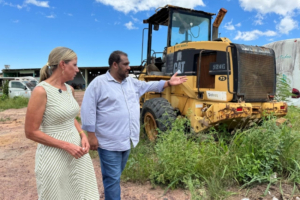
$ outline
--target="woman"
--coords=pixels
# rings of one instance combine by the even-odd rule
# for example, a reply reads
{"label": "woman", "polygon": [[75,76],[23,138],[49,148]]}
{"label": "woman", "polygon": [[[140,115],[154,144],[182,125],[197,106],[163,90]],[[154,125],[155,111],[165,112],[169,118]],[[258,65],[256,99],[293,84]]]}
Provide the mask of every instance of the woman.
{"label": "woman", "polygon": [[95,174],[91,159],[88,153],[90,147],[86,136],[75,118],[79,111],[79,106],[73,96],[75,91],[69,85],[65,84],[66,81],[73,80],[79,70],[77,66],[77,55],[70,49],[63,47],[57,47],[51,51],[47,63],[40,71],[40,82],[32,93],[27,110],[25,124],[25,133],[27,138],[39,143],[37,147],[35,163],[35,169],[38,193],[39,199],[56,199],[63,200],[70,199],[74,200],[81,199],[94,200],[99,200],[99,196]]}

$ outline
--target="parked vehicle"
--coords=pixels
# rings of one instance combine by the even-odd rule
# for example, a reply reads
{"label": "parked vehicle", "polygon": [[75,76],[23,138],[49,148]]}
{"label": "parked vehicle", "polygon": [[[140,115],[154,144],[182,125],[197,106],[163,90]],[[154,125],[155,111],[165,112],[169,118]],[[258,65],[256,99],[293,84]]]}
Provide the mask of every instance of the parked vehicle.
{"label": "parked vehicle", "polygon": [[10,81],[9,82],[9,89],[8,93],[9,98],[13,98],[17,96],[22,96],[28,98],[30,98],[31,94],[31,90],[32,91],[34,87],[31,87],[28,85],[28,81],[12,80]]}
{"label": "parked vehicle", "polygon": [[25,86],[28,86],[31,90],[31,92],[38,83],[37,80],[33,77],[16,77],[15,80],[17,80],[21,81],[27,85]]}
{"label": "parked vehicle", "polygon": [[[172,75],[177,72],[179,76],[185,75],[188,81],[180,85],[168,87],[161,93],[148,92],[140,98],[141,111],[141,121],[145,128],[145,132],[150,140],[155,140],[158,134],[157,127],[162,131],[166,130],[169,121],[173,121],[179,115],[187,116],[190,120],[191,127],[196,133],[213,126],[217,126],[221,124],[227,124],[228,129],[240,128],[252,123],[261,121],[263,116],[270,115],[281,117],[286,115],[288,106],[285,102],[277,102],[273,100],[276,93],[276,71],[275,54],[273,50],[269,48],[232,43],[228,38],[218,38],[218,28],[227,10],[222,8],[211,26],[212,13],[167,5],[142,22],[148,24],[147,60],[138,80],[152,81],[159,80],[169,80]],[[158,31],[160,26],[168,26],[167,45],[164,50],[156,51],[152,49],[152,30]],[[162,53],[162,57],[157,57],[157,53]]]}

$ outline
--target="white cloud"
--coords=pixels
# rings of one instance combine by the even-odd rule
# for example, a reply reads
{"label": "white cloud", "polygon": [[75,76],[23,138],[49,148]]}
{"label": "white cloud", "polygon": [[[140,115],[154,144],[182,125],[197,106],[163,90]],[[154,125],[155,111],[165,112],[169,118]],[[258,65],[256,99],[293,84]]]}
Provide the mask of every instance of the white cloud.
{"label": "white cloud", "polygon": [[280,24],[277,24],[276,28],[279,32],[283,34],[287,34],[292,30],[298,28],[298,22],[294,20],[289,16],[285,16],[279,23]]}
{"label": "white cloud", "polygon": [[244,10],[249,11],[255,10],[261,14],[274,13],[281,15],[285,15],[290,14],[295,11],[295,10],[300,9],[300,1],[298,0],[239,0],[241,6]]}
{"label": "white cloud", "polygon": [[187,8],[193,8],[197,6],[205,6],[205,5],[202,0],[190,0],[186,1],[180,0],[150,0],[125,0],[127,1],[121,0],[113,0],[115,1],[109,0],[97,0],[95,1],[105,5],[112,6],[115,10],[126,13],[133,12],[146,11],[154,8],[155,9],[166,5],[169,4],[176,6],[181,6]]}
{"label": "white cloud", "polygon": [[133,25],[135,24],[133,24],[130,20],[129,22],[124,24],[127,28],[128,29],[130,30],[135,29],[139,29]]}
{"label": "white cloud", "polygon": [[254,23],[257,24],[261,25],[263,23],[262,21],[265,15],[269,13],[274,13],[284,18],[277,24],[276,28],[280,33],[287,34],[292,30],[298,27],[298,22],[291,17],[293,17],[300,14],[300,0],[239,0],[240,4],[241,7],[246,11],[257,11],[256,19]]}
{"label": "white cloud", "polygon": [[20,21],[18,20],[13,20],[13,23],[18,23]]}
{"label": "white cloud", "polygon": [[121,23],[117,21],[113,23],[115,24],[113,25],[119,25]]}
{"label": "white cloud", "polygon": [[235,38],[233,39],[236,40],[240,40],[249,41],[257,39],[260,36],[264,36],[271,37],[277,35],[277,33],[273,31],[268,30],[268,31],[263,32],[258,30],[254,30],[252,31],[248,31],[244,32],[238,31],[238,32]]}
{"label": "white cloud", "polygon": [[50,15],[45,17],[49,18],[53,18],[57,17],[53,14]]}
{"label": "white cloud", "polygon": [[70,13],[66,13],[66,15],[71,16],[72,16],[74,15]]}
{"label": "white cloud", "polygon": [[232,25],[232,20],[229,22],[225,23],[224,28],[228,30],[235,30],[235,28],[233,24]]}
{"label": "white cloud", "polygon": [[49,6],[48,1],[43,1],[31,0],[27,0],[23,3],[28,4],[32,4],[39,7],[45,7],[49,8]]}
{"label": "white cloud", "polygon": [[239,27],[241,26],[241,23],[239,23],[234,26]]}
{"label": "white cloud", "polygon": [[97,18],[95,18],[95,22],[99,22]]}
{"label": "white cloud", "polygon": [[28,5],[31,4],[39,7],[43,7],[48,8],[50,7],[48,2],[50,1],[46,1],[30,0],[25,0],[23,4],[22,5],[9,3],[3,0],[0,0],[0,4],[2,4],[6,6],[8,6],[15,7],[19,9],[26,8],[26,7],[29,8]]}
{"label": "white cloud", "polygon": [[18,4],[15,4],[9,3],[3,0],[0,0],[0,4],[4,5],[5,6],[15,7],[19,9],[23,9],[21,8],[26,6],[22,6]]}
{"label": "white cloud", "polygon": [[263,23],[264,15],[260,14],[262,13],[257,13],[256,17],[255,15],[256,20],[254,22],[255,25],[262,25]]}
{"label": "white cloud", "polygon": [[141,21],[139,19],[135,18],[132,16],[131,17],[134,22],[136,22]]}

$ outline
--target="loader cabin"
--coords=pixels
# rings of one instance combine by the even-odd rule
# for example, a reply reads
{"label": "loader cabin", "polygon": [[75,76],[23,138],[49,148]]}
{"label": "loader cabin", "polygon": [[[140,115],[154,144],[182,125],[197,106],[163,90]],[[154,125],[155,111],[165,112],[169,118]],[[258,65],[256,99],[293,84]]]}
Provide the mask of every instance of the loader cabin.
{"label": "loader cabin", "polygon": [[173,46],[178,44],[187,42],[206,41],[211,41],[211,20],[213,15],[216,14],[200,11],[179,7],[168,5],[166,5],[149,18],[143,21],[143,23],[148,24],[148,34],[147,57],[147,64],[151,64],[151,51],[154,51],[151,49],[152,41],[152,33],[153,29],[158,31],[160,25],[164,26],[168,26],[167,47]]}

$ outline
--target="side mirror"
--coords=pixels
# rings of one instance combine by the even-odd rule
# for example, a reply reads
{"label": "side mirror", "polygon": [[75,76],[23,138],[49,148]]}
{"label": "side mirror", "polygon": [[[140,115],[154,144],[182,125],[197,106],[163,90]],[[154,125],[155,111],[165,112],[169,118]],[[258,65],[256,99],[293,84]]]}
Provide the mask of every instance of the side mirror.
{"label": "side mirror", "polygon": [[28,87],[24,86],[24,90],[27,90],[27,88]]}
{"label": "side mirror", "polygon": [[160,30],[159,29],[159,24],[154,24],[153,30],[154,29],[156,31]]}

